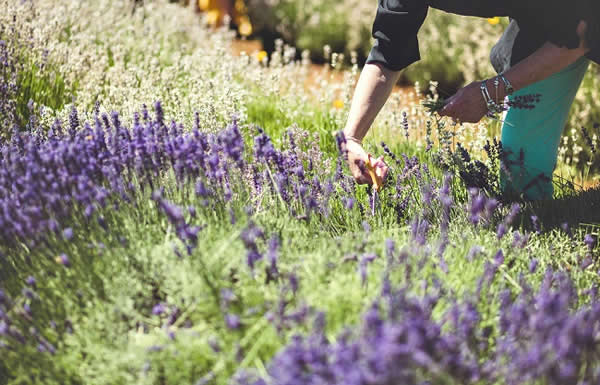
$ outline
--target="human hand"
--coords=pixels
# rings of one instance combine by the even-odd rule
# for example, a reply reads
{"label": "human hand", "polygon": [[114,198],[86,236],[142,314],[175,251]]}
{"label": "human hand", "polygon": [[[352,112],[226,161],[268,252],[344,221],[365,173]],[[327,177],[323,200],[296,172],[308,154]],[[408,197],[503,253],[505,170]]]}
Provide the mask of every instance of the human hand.
{"label": "human hand", "polygon": [[[388,172],[388,167],[385,163],[382,156],[376,159],[370,157],[370,155],[365,151],[360,143],[352,139],[348,138],[346,142],[346,147],[348,159],[348,165],[355,180],[358,184],[372,184],[376,183],[378,188]],[[368,164],[370,164],[376,180],[374,180],[369,171]]]}
{"label": "human hand", "polygon": [[474,82],[461,89],[454,95],[447,99],[444,107],[438,112],[442,116],[446,116],[451,117],[454,121],[470,123],[474,123],[478,122],[487,114],[488,110],[480,89],[481,82]]}

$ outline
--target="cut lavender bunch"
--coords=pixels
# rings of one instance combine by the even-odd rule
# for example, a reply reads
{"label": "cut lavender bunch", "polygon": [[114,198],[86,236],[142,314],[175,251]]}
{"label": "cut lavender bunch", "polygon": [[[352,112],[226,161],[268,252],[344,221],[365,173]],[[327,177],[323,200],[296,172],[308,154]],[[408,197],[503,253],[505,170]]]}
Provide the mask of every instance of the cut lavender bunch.
{"label": "cut lavender bunch", "polygon": [[429,98],[427,99],[422,101],[421,104],[424,107],[429,111],[427,112],[434,113],[440,111],[445,105],[447,100],[443,99],[435,99]]}

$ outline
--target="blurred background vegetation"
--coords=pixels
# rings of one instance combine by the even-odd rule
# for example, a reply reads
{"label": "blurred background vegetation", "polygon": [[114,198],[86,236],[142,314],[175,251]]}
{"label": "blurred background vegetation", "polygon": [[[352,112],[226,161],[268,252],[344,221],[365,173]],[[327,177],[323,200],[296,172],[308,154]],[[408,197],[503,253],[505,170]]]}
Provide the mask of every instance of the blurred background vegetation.
{"label": "blurred background vegetation", "polygon": [[[178,0],[184,4],[206,12],[209,21],[218,24],[224,13],[231,13],[234,28],[238,29],[238,37],[260,40],[265,51],[270,55],[275,49],[275,40],[280,39],[286,44],[295,48],[298,59],[305,51],[314,63],[325,63],[331,60],[331,53],[341,54],[345,64],[350,65],[353,56],[360,67],[364,64],[372,44],[371,30],[378,0],[198,0],[198,5],[187,0]],[[404,70],[400,81],[401,85],[412,86],[416,84],[427,94],[431,81],[437,83],[437,91],[442,98],[452,95],[457,89],[470,82],[490,77],[495,74],[489,59],[489,52],[501,35],[508,22],[506,18],[483,19],[453,15],[430,8],[427,20],[418,34],[422,60]],[[578,161],[581,167],[596,170],[600,167],[600,160],[592,160],[594,152],[589,140],[585,141],[582,126],[592,133],[595,122],[600,122],[600,110],[595,103],[600,97],[600,72],[596,65],[590,67],[573,107],[567,128],[569,135],[565,135],[561,148],[561,157]],[[229,11],[219,13],[219,8],[229,1]],[[491,134],[499,135],[499,125]]]}

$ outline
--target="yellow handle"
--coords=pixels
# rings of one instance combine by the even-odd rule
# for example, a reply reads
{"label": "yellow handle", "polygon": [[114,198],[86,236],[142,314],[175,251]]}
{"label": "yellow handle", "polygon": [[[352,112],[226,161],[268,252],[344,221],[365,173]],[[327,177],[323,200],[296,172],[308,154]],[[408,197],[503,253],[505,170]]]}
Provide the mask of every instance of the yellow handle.
{"label": "yellow handle", "polygon": [[367,169],[373,182],[373,187],[378,193],[382,186],[383,182],[382,178],[378,176],[377,175],[375,171],[375,166],[371,155],[369,153],[368,155],[368,159],[366,163]]}

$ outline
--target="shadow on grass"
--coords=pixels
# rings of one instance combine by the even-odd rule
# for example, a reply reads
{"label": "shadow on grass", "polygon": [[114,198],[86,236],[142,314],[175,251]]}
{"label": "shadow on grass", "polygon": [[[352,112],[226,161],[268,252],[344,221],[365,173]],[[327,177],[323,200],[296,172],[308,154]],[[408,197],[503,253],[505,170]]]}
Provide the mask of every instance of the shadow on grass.
{"label": "shadow on grass", "polygon": [[600,185],[585,191],[553,200],[540,201],[527,203],[521,215],[521,223],[526,227],[533,230],[535,227],[531,218],[532,214],[536,216],[543,231],[549,231],[553,229],[560,228],[565,222],[572,228],[583,225],[591,225],[600,227]]}

